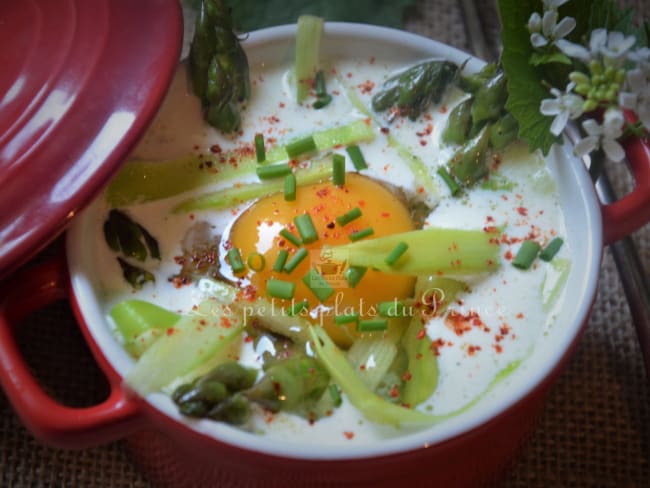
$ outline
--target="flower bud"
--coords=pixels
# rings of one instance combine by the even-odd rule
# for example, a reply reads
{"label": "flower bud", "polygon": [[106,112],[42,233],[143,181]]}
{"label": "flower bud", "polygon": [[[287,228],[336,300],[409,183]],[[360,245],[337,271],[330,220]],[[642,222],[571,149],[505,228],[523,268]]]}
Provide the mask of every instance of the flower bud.
{"label": "flower bud", "polygon": [[583,73],[578,71],[574,71],[569,74],[569,79],[578,85],[585,84],[587,85],[590,84],[590,80],[588,76]]}
{"label": "flower bud", "polygon": [[601,63],[595,60],[591,60],[589,64],[589,67],[592,74],[602,74],[603,70],[603,67]]}

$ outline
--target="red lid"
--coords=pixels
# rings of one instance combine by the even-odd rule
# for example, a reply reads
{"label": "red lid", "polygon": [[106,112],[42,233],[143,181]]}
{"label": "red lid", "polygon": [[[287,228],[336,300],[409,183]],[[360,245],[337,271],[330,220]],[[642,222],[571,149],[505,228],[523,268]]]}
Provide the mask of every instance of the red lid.
{"label": "red lid", "polygon": [[178,0],[23,0],[0,2],[0,64],[2,71],[0,78],[0,279],[44,247],[62,232],[71,219],[97,194],[115,172],[148,126],[164,96],[179,58],[182,41],[182,15]]}

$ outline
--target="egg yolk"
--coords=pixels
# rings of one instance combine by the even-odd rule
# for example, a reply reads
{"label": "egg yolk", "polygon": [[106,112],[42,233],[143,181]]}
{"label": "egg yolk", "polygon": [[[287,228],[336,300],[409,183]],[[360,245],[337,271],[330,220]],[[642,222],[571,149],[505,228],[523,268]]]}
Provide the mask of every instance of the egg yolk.
{"label": "egg yolk", "polygon": [[[254,286],[258,295],[267,297],[267,283],[271,279],[294,283],[295,287],[292,299],[272,298],[277,307],[286,309],[306,299],[309,307],[302,314],[313,322],[321,324],[333,340],[343,347],[348,347],[358,334],[355,325],[335,325],[334,318],[339,315],[357,313],[360,320],[376,318],[376,305],[381,302],[399,300],[412,296],[414,281],[412,277],[383,273],[368,269],[356,286],[352,288],[344,276],[348,264],[344,262],[333,262],[320,252],[322,247],[349,244],[353,233],[372,228],[372,234],[363,239],[368,239],[413,230],[414,225],[409,212],[401,199],[385,186],[370,178],[349,172],[344,185],[339,187],[330,182],[298,187],[295,201],[285,201],[283,194],[276,194],[260,199],[240,215],[234,223],[227,238],[228,244],[239,249],[245,263],[250,256],[257,254],[264,256],[265,266],[257,271],[249,268],[238,278],[245,278]],[[294,222],[295,218],[306,213],[310,216],[318,237],[316,241],[296,246],[280,234],[282,230],[287,230],[297,237],[301,235]],[[313,268],[327,280],[334,292],[323,303],[302,280]],[[309,252],[292,272],[272,270],[281,250],[288,251],[287,263],[303,247]],[[357,207],[361,210],[361,216],[342,226],[335,219]]]}

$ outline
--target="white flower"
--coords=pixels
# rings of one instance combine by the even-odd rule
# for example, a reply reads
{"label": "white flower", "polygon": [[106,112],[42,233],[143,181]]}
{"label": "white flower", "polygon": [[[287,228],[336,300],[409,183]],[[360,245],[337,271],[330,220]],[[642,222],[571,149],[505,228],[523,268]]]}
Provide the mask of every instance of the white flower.
{"label": "white flower", "polygon": [[583,46],[561,39],[556,42],[557,47],[565,54],[570,57],[579,59],[585,62],[589,61],[600,56],[603,57],[606,65],[619,66],[624,62],[628,52],[636,42],[636,38],[632,36],[625,37],[621,32],[614,31],[609,33],[606,29],[600,28],[592,31],[588,49]]}
{"label": "white flower", "polygon": [[583,105],[584,101],[582,97],[576,94],[572,93],[575,83],[569,83],[564,93],[556,88],[551,88],[551,93],[555,98],[542,100],[540,107],[540,111],[543,115],[550,116],[555,116],[550,129],[553,134],[557,136],[561,134],[570,119],[577,119],[583,112]]}
{"label": "white flower", "polygon": [[646,47],[640,47],[628,53],[627,58],[631,61],[635,62],[640,69],[643,70],[646,76],[650,77],[650,48]]}
{"label": "white flower", "polygon": [[598,124],[595,120],[591,119],[586,120],[581,124],[587,135],[587,136],[579,141],[574,148],[575,154],[580,157],[592,152],[601,146],[607,157],[614,162],[619,162],[623,160],[625,156],[624,150],[617,139],[622,136],[624,120],[622,110],[611,108],[605,112],[602,125]]}
{"label": "white flower", "polygon": [[616,31],[608,33],[607,43],[601,47],[601,52],[606,60],[617,61],[624,61],[629,50],[633,47],[636,42],[635,36],[625,36],[623,33]]}
{"label": "white flower", "polygon": [[621,107],[634,111],[637,115],[645,127],[650,130],[650,83],[646,74],[642,69],[635,69],[628,71],[626,79],[628,87],[630,91],[622,91],[619,95],[619,103]]}
{"label": "white flower", "polygon": [[540,32],[542,27],[542,19],[539,13],[537,12],[533,12],[535,13],[532,13],[529,19],[528,24],[527,26],[530,33],[533,33]]}
{"label": "white flower", "polygon": [[543,47],[549,43],[556,44],[572,31],[576,25],[575,19],[571,17],[564,17],[558,24],[558,13],[554,10],[546,10],[541,21],[541,34],[539,31],[539,14],[533,13],[529,19],[528,28],[532,33],[530,37],[531,44],[536,48]]}
{"label": "white flower", "polygon": [[647,63],[650,59],[650,48],[646,47],[641,47],[629,52],[627,57],[632,61],[639,63]]}

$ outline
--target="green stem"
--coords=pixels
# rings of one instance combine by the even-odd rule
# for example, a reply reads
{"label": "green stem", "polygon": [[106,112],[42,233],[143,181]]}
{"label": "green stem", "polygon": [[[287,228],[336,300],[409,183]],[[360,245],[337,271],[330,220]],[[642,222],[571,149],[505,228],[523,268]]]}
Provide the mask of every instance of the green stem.
{"label": "green stem", "polygon": [[[255,155],[243,157],[235,152],[220,155],[195,155],[168,161],[133,160],[127,163],[112,181],[107,190],[106,198],[112,208],[170,197],[199,187],[231,180],[237,177],[254,174],[258,165]],[[374,140],[375,130],[364,120],[355,120],[349,123],[318,131],[312,134],[317,150],[323,152],[334,148]],[[297,137],[282,145],[269,148],[266,155],[266,163],[274,163],[289,159],[286,147],[304,137]]]}

